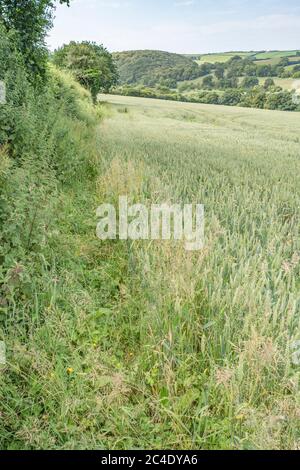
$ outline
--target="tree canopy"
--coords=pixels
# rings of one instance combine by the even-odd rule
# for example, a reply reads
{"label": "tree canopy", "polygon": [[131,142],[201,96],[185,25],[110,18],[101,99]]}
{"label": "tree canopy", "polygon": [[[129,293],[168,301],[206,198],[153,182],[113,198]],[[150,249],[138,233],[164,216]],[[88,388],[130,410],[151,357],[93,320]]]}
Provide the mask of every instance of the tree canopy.
{"label": "tree canopy", "polygon": [[164,85],[167,80],[171,80],[175,89],[178,81],[190,80],[195,79],[206,74],[207,70],[202,70],[191,58],[181,55],[162,51],[148,50],[139,50],[137,51],[129,51],[114,53],[113,55],[117,65],[121,83],[129,85],[138,84],[149,86],[154,86],[158,83]]}
{"label": "tree canopy", "polygon": [[101,91],[108,92],[112,86],[117,85],[118,76],[116,67],[112,56],[106,48],[93,42],[86,41],[79,43],[74,41],[53,52],[53,63],[62,68],[69,70],[80,83],[91,91],[92,95],[95,101],[97,94]]}
{"label": "tree canopy", "polygon": [[56,3],[69,5],[70,0],[0,0],[0,20],[4,25],[7,31],[13,30],[17,33],[19,50],[22,54],[29,73],[30,77],[38,78],[42,79],[44,77],[48,53],[45,44],[45,38],[48,31],[51,27]]}

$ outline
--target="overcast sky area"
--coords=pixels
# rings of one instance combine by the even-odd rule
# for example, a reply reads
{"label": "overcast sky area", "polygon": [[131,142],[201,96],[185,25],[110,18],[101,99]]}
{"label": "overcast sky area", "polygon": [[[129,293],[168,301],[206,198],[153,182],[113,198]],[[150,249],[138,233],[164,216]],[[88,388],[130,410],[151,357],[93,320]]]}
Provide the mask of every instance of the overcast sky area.
{"label": "overcast sky area", "polygon": [[251,50],[300,49],[300,0],[164,0],[71,0],[71,7],[58,6],[53,28],[48,38],[48,44],[52,50],[72,40],[80,41],[88,40],[103,44],[111,51],[118,51],[140,49],[155,49],[183,53],[198,53]]}

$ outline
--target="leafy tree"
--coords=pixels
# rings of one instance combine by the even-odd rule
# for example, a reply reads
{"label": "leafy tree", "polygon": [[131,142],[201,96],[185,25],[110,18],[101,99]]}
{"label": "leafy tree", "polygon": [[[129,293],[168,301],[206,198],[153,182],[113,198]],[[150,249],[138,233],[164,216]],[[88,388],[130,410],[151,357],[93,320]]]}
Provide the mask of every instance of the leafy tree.
{"label": "leafy tree", "polygon": [[226,105],[232,106],[236,106],[240,103],[242,94],[242,92],[238,90],[226,90],[222,97],[220,101],[221,104]]}
{"label": "leafy tree", "polygon": [[241,101],[241,106],[249,107],[254,108],[259,108],[264,109],[267,96],[267,95],[264,89],[259,87],[253,89],[248,91],[243,97]]}
{"label": "leafy tree", "polygon": [[271,109],[273,110],[278,109],[286,111],[294,111],[298,108],[298,104],[293,99],[293,95],[292,93],[287,91],[282,91],[284,92],[276,93],[272,93],[267,96],[265,106],[266,109]]}
{"label": "leafy tree", "polygon": [[[271,76],[274,77],[278,76],[279,75],[278,66],[276,65],[272,65],[271,68]],[[280,70],[282,70],[281,66],[279,69]],[[284,68],[283,69],[284,71]]]}
{"label": "leafy tree", "polygon": [[256,75],[259,77],[266,77],[271,76],[272,72],[272,66],[268,64],[266,65],[258,65],[256,71]]}
{"label": "leafy tree", "polygon": [[214,83],[213,78],[210,74],[209,76],[206,76],[203,78],[202,85],[204,89],[212,89],[214,87]]}
{"label": "leafy tree", "polygon": [[242,80],[241,87],[244,88],[253,88],[259,84],[259,80],[255,77],[246,77]]}
{"label": "leafy tree", "polygon": [[210,74],[214,67],[214,65],[210,63],[204,62],[206,63],[201,64],[199,68],[199,75],[200,77],[203,76]]}
{"label": "leafy tree", "polygon": [[243,73],[244,75],[249,76],[256,76],[257,74],[257,65],[253,63],[247,63],[244,68]]}
{"label": "leafy tree", "polygon": [[284,67],[289,65],[289,59],[288,57],[285,57],[281,58],[278,65],[281,67]]}
{"label": "leafy tree", "polygon": [[65,4],[69,5],[70,0],[0,0],[0,21],[2,21],[7,31],[16,30],[18,38],[18,47],[23,56],[29,74],[29,78],[36,82],[45,78],[45,73],[48,54],[45,44],[45,38],[48,31],[52,25],[52,21],[56,3]]}
{"label": "leafy tree", "polygon": [[212,68],[212,64],[205,65],[204,69],[194,62],[191,58],[178,54],[170,53],[162,51],[142,50],[138,51],[129,51],[112,54],[117,66],[121,84],[142,84],[148,86],[154,87],[163,80],[169,79],[178,82],[195,79],[201,76],[207,75]]}
{"label": "leafy tree", "polygon": [[174,79],[161,79],[159,84],[162,86],[164,86],[170,89],[174,88],[174,90],[177,86],[177,81]]}
{"label": "leafy tree", "polygon": [[293,76],[293,72],[291,70],[287,70],[285,69],[279,74],[277,75],[280,76],[282,78],[291,78]]}
{"label": "leafy tree", "polygon": [[202,91],[197,95],[197,99],[194,101],[206,104],[219,104],[219,95],[215,92],[206,91]]}
{"label": "leafy tree", "polygon": [[229,65],[234,64],[234,63],[242,61],[242,57],[238,55],[234,55],[236,56],[231,57],[228,62]]}
{"label": "leafy tree", "polygon": [[215,77],[219,80],[223,79],[224,77],[224,68],[221,64],[217,64],[216,68],[214,74],[215,72]]}
{"label": "leafy tree", "polygon": [[273,79],[271,78],[269,78],[265,80],[264,85],[263,85],[266,90],[267,90],[274,87],[275,85],[275,83]]}
{"label": "leafy tree", "polygon": [[219,95],[215,92],[207,92],[205,98],[205,103],[208,104],[219,104]]}
{"label": "leafy tree", "polygon": [[230,78],[225,78],[220,80],[216,83],[216,87],[222,89],[237,88],[238,86],[238,78],[234,77]]}
{"label": "leafy tree", "polygon": [[118,77],[117,69],[112,56],[104,47],[93,42],[86,41],[79,43],[73,41],[54,52],[53,59],[54,64],[62,68],[69,70],[81,84],[91,91],[94,101],[96,101],[97,95],[100,91],[108,92],[112,86],[117,85]]}

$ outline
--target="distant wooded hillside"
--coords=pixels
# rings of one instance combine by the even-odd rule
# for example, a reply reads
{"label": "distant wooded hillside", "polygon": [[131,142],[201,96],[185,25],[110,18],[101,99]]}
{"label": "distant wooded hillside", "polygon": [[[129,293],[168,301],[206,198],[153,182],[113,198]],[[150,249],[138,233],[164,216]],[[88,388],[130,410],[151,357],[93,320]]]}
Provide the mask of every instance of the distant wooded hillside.
{"label": "distant wooded hillside", "polygon": [[159,84],[171,87],[176,86],[177,82],[187,80],[192,80],[201,76],[201,70],[198,64],[188,57],[182,55],[160,51],[148,50],[143,50],[139,51],[129,51],[113,54],[118,68],[121,84],[141,84],[149,86],[154,86]]}

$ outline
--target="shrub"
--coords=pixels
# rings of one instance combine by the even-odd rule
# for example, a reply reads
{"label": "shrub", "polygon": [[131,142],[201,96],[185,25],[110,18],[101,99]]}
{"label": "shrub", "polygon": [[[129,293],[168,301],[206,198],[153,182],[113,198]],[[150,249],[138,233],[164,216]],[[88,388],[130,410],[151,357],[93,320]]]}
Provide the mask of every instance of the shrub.
{"label": "shrub", "polygon": [[210,74],[209,76],[204,77],[202,83],[203,89],[212,89],[214,87],[214,83],[213,78]]}
{"label": "shrub", "polygon": [[263,85],[265,89],[269,89],[274,87],[275,85],[275,83],[273,79],[271,78],[269,78],[265,80],[264,85]]}
{"label": "shrub", "polygon": [[108,93],[111,88],[117,84],[118,76],[116,67],[111,54],[101,45],[91,42],[86,41],[79,43],[73,41],[56,51],[53,56],[53,63],[58,66],[71,72],[75,78],[80,83],[90,91],[95,102],[99,92],[103,92]]}
{"label": "shrub", "polygon": [[219,97],[218,93],[214,92],[200,92],[198,96],[198,101],[205,104],[219,104]]}
{"label": "shrub", "polygon": [[206,94],[206,103],[209,104],[219,104],[219,97],[218,93],[215,92],[211,92]]}
{"label": "shrub", "polygon": [[265,104],[265,108],[273,110],[277,109],[285,111],[295,111],[298,107],[297,103],[293,100],[293,95],[291,92],[285,91],[283,92],[268,94],[266,100]]}
{"label": "shrub", "polygon": [[241,85],[241,87],[244,88],[253,88],[259,84],[259,80],[255,77],[246,77],[242,80]]}
{"label": "shrub", "polygon": [[226,90],[222,96],[220,100],[220,104],[232,106],[236,106],[240,103],[242,94],[242,92],[238,90]]}
{"label": "shrub", "polygon": [[33,88],[29,81],[26,67],[15,44],[15,36],[0,29],[0,79],[5,81],[7,102],[0,107],[0,299],[5,308],[0,307],[0,316],[6,323],[9,319],[8,314],[12,309],[18,313],[18,306],[30,315],[35,290],[40,283],[39,290],[43,291],[43,282],[49,282],[42,275],[44,265],[51,262],[47,258],[47,241],[50,233],[54,228],[59,212],[56,207],[58,194],[63,183],[65,188],[82,180],[86,182],[95,174],[95,152],[90,143],[94,141],[94,124],[99,121],[97,109],[93,107],[90,94],[84,90],[68,76],[53,69],[49,71],[49,79],[47,85],[38,94]]}

